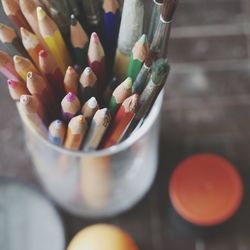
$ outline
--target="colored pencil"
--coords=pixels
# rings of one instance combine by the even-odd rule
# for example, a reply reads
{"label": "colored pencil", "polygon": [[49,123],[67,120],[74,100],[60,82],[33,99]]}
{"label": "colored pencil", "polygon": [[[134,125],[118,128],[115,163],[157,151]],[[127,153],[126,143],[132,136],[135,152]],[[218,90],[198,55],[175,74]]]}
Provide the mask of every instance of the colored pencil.
{"label": "colored pencil", "polygon": [[63,120],[67,123],[77,114],[80,109],[80,102],[77,96],[74,94],[70,92],[63,98],[63,99],[61,103],[62,115]]}
{"label": "colored pencil", "polygon": [[23,46],[14,29],[1,23],[0,24],[0,40],[3,44],[8,50],[8,52],[12,55],[27,55],[26,51]]}
{"label": "colored pencil", "polygon": [[73,67],[69,66],[65,74],[64,81],[64,89],[66,93],[72,92],[73,94],[78,95],[78,86],[79,76],[78,74]]}
{"label": "colored pencil", "polygon": [[148,36],[148,40],[149,44],[151,44],[157,27],[159,20],[159,16],[161,15],[161,11],[163,6],[163,0],[153,0],[153,7],[152,9],[151,16],[149,24],[148,33],[147,31]]}
{"label": "colored pencil", "polygon": [[88,46],[89,40],[88,36],[84,30],[81,25],[75,17],[74,15],[71,15],[71,23],[70,30],[71,44],[73,48],[74,54],[77,64],[81,66],[83,68],[87,66],[87,61],[88,61],[87,57],[88,51]]}
{"label": "colored pencil", "polygon": [[36,131],[46,138],[47,138],[47,133],[48,135],[47,129],[44,124],[45,120],[46,120],[43,109],[37,98],[33,96],[29,95],[23,95],[20,97],[20,101],[17,106],[20,113],[21,117],[24,121],[24,122],[28,122],[30,125],[34,127]]}
{"label": "colored pencil", "polygon": [[114,91],[110,100],[109,107],[110,111],[112,116],[114,116],[119,107],[127,97],[129,97],[132,93],[132,79],[128,77],[126,80],[119,85],[118,86]]}
{"label": "colored pencil", "polygon": [[95,114],[91,123],[91,125],[86,138],[83,146],[83,150],[87,151],[92,150],[97,150],[104,136],[104,135],[108,128],[110,124],[111,120],[111,116],[109,110],[106,108],[102,108],[104,109],[99,109]]}
{"label": "colored pencil", "polygon": [[1,0],[2,2],[2,6],[5,13],[12,22],[12,23],[16,25],[16,27],[21,28],[19,27],[24,27],[29,30],[31,30],[31,29],[25,18],[22,13],[19,5],[18,1],[14,0]]}
{"label": "colored pencil", "polygon": [[41,7],[43,5],[37,0],[19,0],[19,4],[22,12],[27,21],[35,34],[39,37],[40,40],[43,44],[43,39],[39,30],[38,22],[37,17],[36,11],[37,7]]}
{"label": "colored pencil", "polygon": [[151,71],[151,67],[154,59],[153,57],[153,53],[149,52],[149,53],[139,73],[136,78],[136,79],[133,84],[132,88],[132,92],[134,93],[141,94],[145,87],[147,83],[147,80],[149,76]]}
{"label": "colored pencil", "polygon": [[19,101],[21,96],[23,95],[27,95],[30,94],[26,86],[23,82],[14,80],[8,80],[7,83],[8,83],[8,87],[11,98],[15,101]]}
{"label": "colored pencil", "polygon": [[97,86],[98,96],[101,97],[105,88],[106,75],[105,68],[105,56],[104,51],[98,36],[96,33],[92,33],[90,40],[89,48],[88,53],[88,62],[89,66],[93,71],[95,74],[97,78]]}
{"label": "colored pencil", "polygon": [[90,67],[87,67],[83,72],[81,75],[80,79],[79,92],[81,103],[85,103],[88,99],[92,97],[96,97],[97,87],[97,78],[95,74]]}
{"label": "colored pencil", "polygon": [[113,92],[118,85],[118,82],[116,78],[114,76],[109,82],[109,83],[106,88],[104,94],[104,102],[107,106],[108,105]]}
{"label": "colored pencil", "polygon": [[101,23],[101,10],[100,1],[98,0],[82,0],[79,2],[81,2],[87,22],[91,32],[95,31],[96,32],[100,29]]}
{"label": "colored pencil", "polygon": [[135,114],[139,99],[139,95],[135,94],[125,99],[125,100],[119,109],[113,120],[111,128],[106,136],[102,148],[107,148],[112,146],[120,142],[124,133],[125,133],[126,129],[132,120],[135,115]]}
{"label": "colored pencil", "polygon": [[62,0],[60,1],[43,0],[41,1],[46,7],[46,9],[45,9],[50,16],[57,25],[63,35],[68,35],[69,33],[70,19],[69,17],[71,13],[70,12],[67,5],[68,5],[67,1]]}
{"label": "colored pencil", "polygon": [[169,40],[170,33],[171,29],[171,25],[173,18],[178,2],[178,0],[166,0],[168,1],[164,1],[161,14],[158,23],[150,48],[157,56],[161,55],[164,48],[164,55],[167,56],[167,51]]}
{"label": "colored pencil", "polygon": [[57,103],[59,104],[64,96],[65,94],[63,82],[64,81],[64,77],[59,67],[52,56],[44,50],[39,51],[39,66],[41,71],[46,78],[52,90]]}
{"label": "colored pencil", "polygon": [[92,120],[92,119],[99,108],[99,107],[98,103],[95,97],[91,97],[83,106],[81,110],[81,111],[88,123],[90,126],[90,124]]}
{"label": "colored pencil", "polygon": [[117,77],[118,81],[122,81],[127,75],[127,71],[130,57],[132,49],[135,43],[139,38],[142,34],[143,30],[144,8],[144,1],[140,0],[125,0],[124,2],[122,15],[121,22],[118,39],[118,46],[117,48],[114,69],[115,76]]}
{"label": "colored pencil", "polygon": [[36,35],[31,32],[30,32],[22,27],[21,26],[20,30],[22,41],[24,47],[33,61],[36,65],[38,68],[39,66],[39,52],[45,48],[43,46]]}
{"label": "colored pencil", "polygon": [[41,34],[46,44],[50,51],[60,68],[63,75],[65,74],[67,67],[72,64],[69,52],[66,46],[60,31],[58,27],[55,22],[51,19],[41,7],[37,7],[37,13],[39,28]]}
{"label": "colored pencil", "polygon": [[134,118],[128,128],[123,138],[123,139],[128,137],[133,131],[139,123],[141,119],[147,115],[149,111],[157,97],[164,85],[170,69],[167,59],[160,59],[154,63],[152,70],[152,73],[150,79],[142,93],[139,100],[138,109]]}
{"label": "colored pencil", "polygon": [[49,119],[53,119],[54,117],[58,117],[59,113],[59,108],[57,105],[51,90],[48,84],[45,79],[38,74],[34,72],[28,72],[27,75],[27,79],[26,81],[27,87],[29,91],[32,95],[36,97],[43,106],[44,107]]}
{"label": "colored pencil", "polygon": [[114,61],[115,53],[117,45],[119,29],[120,26],[121,16],[119,8],[119,2],[116,0],[104,0],[103,3],[104,16],[103,18],[104,22],[103,26],[104,30],[104,44],[105,52],[107,60],[107,68],[110,72],[109,73],[110,76],[112,70]]}
{"label": "colored pencil", "polygon": [[64,123],[60,120],[54,120],[50,125],[48,131],[48,140],[52,143],[56,145],[61,146],[65,143],[64,142],[66,131],[66,127]]}
{"label": "colored pencil", "polygon": [[18,81],[21,79],[16,71],[13,61],[12,57],[11,57],[5,52],[0,50],[0,72],[8,79],[10,79]]}
{"label": "colored pencil", "polygon": [[143,63],[147,57],[149,51],[147,37],[144,33],[140,38],[135,44],[133,48],[129,64],[128,69],[128,76],[131,77],[133,82],[134,82],[143,64]]}
{"label": "colored pencil", "polygon": [[39,71],[37,69],[30,60],[24,57],[20,56],[14,56],[13,58],[15,69],[19,76],[25,81],[26,81],[27,73],[29,72],[33,72],[39,74]]}
{"label": "colored pencil", "polygon": [[88,128],[87,123],[83,115],[78,115],[70,120],[67,131],[66,138],[64,144],[65,149],[76,150],[80,149],[82,143],[86,134]]}

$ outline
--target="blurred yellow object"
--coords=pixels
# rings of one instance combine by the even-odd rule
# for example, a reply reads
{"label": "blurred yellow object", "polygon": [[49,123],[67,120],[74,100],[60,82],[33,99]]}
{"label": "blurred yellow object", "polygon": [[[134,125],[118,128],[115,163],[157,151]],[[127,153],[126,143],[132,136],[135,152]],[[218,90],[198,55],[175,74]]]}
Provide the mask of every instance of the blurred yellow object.
{"label": "blurred yellow object", "polygon": [[97,224],[88,227],[79,232],[73,239],[68,246],[67,250],[139,250],[132,238],[128,234],[117,227],[111,225],[105,224]]}

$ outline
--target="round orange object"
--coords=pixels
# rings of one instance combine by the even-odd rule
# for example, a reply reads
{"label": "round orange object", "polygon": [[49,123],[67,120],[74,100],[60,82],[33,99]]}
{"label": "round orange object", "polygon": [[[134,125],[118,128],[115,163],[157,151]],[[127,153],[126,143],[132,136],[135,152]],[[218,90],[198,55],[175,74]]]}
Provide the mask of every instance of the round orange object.
{"label": "round orange object", "polygon": [[219,156],[211,154],[199,154],[190,157],[181,162],[177,167],[171,177],[169,189],[170,199],[175,209],[179,215],[191,223],[203,226],[207,226],[216,225],[225,221],[231,217],[238,209],[241,203],[243,195],[243,185],[240,175],[230,162]]}
{"label": "round orange object", "polygon": [[133,239],[125,232],[119,228],[115,226],[106,224],[97,224],[88,227],[79,232],[73,239],[68,246],[67,250],[139,250],[135,243]]}

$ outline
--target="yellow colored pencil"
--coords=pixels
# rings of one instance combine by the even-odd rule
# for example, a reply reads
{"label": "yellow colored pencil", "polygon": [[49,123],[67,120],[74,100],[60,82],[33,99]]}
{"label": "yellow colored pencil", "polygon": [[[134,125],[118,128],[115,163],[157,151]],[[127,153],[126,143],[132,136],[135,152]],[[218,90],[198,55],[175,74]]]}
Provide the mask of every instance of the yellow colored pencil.
{"label": "yellow colored pencil", "polygon": [[58,64],[60,68],[62,73],[65,74],[66,71],[68,66],[72,64],[72,60],[71,60],[69,52],[64,41],[61,33],[58,27],[55,22],[51,19],[41,7],[37,7],[37,14],[38,20],[39,30],[48,48]]}

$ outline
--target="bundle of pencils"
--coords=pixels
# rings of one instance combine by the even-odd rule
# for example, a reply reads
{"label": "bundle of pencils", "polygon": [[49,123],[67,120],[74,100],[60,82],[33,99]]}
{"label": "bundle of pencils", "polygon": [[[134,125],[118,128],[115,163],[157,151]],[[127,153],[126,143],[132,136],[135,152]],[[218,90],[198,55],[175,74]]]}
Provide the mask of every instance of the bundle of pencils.
{"label": "bundle of pencils", "polygon": [[178,0],[153,1],[154,7],[148,34],[143,34],[144,7],[144,0],[124,0],[123,11],[121,12],[118,0],[104,0],[102,5],[99,0],[81,0],[82,5],[77,1],[67,0],[61,1],[53,0],[1,0],[6,15],[20,31],[20,38],[13,28],[1,23],[0,28],[0,40],[9,53],[0,50],[0,71],[5,77],[11,98],[15,101],[21,118],[30,124],[44,137],[52,143],[70,150],[81,150],[85,151],[96,150],[113,146],[132,135],[133,131],[144,121],[166,81],[169,71],[168,59],[162,59],[162,52],[167,50],[171,25]]}

